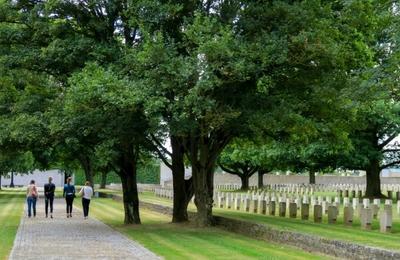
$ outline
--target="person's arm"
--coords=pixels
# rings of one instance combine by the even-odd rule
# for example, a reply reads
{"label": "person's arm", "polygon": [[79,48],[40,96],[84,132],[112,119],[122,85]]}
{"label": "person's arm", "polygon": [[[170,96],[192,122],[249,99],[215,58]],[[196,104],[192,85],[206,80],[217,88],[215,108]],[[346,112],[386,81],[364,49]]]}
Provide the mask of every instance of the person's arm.
{"label": "person's arm", "polygon": [[65,199],[66,189],[65,185],[64,184],[63,192],[63,196]]}
{"label": "person's arm", "polygon": [[78,194],[78,195],[83,197],[84,193],[84,187],[82,187],[79,193]]}
{"label": "person's arm", "polygon": [[27,197],[29,193],[29,187],[28,185],[26,192]]}
{"label": "person's arm", "polygon": [[33,193],[31,193],[35,196],[33,197],[36,197],[38,200],[39,196],[36,185],[34,186],[33,187]]}
{"label": "person's arm", "polygon": [[54,195],[56,187],[55,188],[55,184],[51,184],[49,189],[49,193],[53,193],[53,195]]}

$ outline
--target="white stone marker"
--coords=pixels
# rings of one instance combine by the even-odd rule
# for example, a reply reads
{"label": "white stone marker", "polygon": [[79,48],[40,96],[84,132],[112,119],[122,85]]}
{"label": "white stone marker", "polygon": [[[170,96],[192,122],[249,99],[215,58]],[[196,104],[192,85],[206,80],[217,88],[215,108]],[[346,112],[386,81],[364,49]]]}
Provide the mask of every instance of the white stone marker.
{"label": "white stone marker", "polygon": [[279,216],[281,217],[285,217],[286,213],[286,201],[285,203],[282,199],[280,203],[279,201]]}
{"label": "white stone marker", "polygon": [[267,206],[267,201],[264,199],[260,199],[259,202],[258,209],[258,213],[261,214],[265,215],[266,214]]}
{"label": "white stone marker", "polygon": [[361,227],[364,229],[370,230],[371,229],[372,221],[372,209],[370,208],[362,208],[361,211],[361,220],[360,218],[361,223]]}
{"label": "white stone marker", "polygon": [[343,199],[343,203],[344,207],[349,206],[350,205],[350,201],[348,197],[344,197]]}
{"label": "white stone marker", "polygon": [[269,215],[274,216],[275,216],[275,212],[276,206],[275,198],[272,198],[268,205],[269,213]]}
{"label": "white stone marker", "polygon": [[380,230],[382,233],[391,232],[392,224],[392,205],[385,205],[383,210],[380,215]]}
{"label": "white stone marker", "polygon": [[234,201],[234,209],[236,210],[240,210],[241,199],[237,194]]}
{"label": "white stone marker", "polygon": [[290,218],[297,218],[297,204],[294,202],[293,202],[289,204],[289,214]]}
{"label": "white stone marker", "polygon": [[257,198],[253,198],[251,202],[250,208],[250,212],[253,213],[257,213],[258,201],[258,199]]}
{"label": "white stone marker", "polygon": [[322,210],[323,214],[327,214],[328,210],[329,204],[327,201],[323,201],[322,204]]}
{"label": "white stone marker", "polygon": [[231,209],[232,207],[232,202],[233,194],[231,193],[227,193],[226,200],[226,207],[227,209]]}
{"label": "white stone marker", "polygon": [[220,208],[223,208],[223,198],[221,193],[218,197],[218,201],[217,199],[218,203],[218,207]]}
{"label": "white stone marker", "polygon": [[397,212],[400,216],[400,200],[398,200],[397,203]]}
{"label": "white stone marker", "polygon": [[301,219],[304,220],[308,220],[309,218],[309,204],[307,203],[302,203],[301,208]]}
{"label": "white stone marker", "polygon": [[358,198],[353,198],[352,201],[352,205],[354,210],[357,210],[359,207],[359,203]]}
{"label": "white stone marker", "polygon": [[370,208],[370,199],[366,198],[364,198],[363,201],[363,207],[366,208]]}
{"label": "white stone marker", "polygon": [[317,223],[321,223],[322,221],[322,214],[323,216],[322,206],[320,205],[314,205],[314,222]]}
{"label": "white stone marker", "polygon": [[344,208],[344,224],[347,225],[351,226],[353,222],[354,209],[349,205],[346,205]]}
{"label": "white stone marker", "polygon": [[250,200],[247,196],[244,198],[243,205],[243,211],[248,212],[249,212],[249,208],[250,204],[249,206],[250,202]]}
{"label": "white stone marker", "polygon": [[331,224],[335,224],[337,220],[338,212],[338,210],[336,206],[329,206],[328,209],[328,223]]}

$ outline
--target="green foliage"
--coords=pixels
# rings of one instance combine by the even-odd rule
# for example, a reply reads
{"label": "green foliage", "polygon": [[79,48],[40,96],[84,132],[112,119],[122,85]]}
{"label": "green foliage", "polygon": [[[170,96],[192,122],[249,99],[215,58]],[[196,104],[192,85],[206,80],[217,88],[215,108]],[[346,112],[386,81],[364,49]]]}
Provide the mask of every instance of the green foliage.
{"label": "green foliage", "polygon": [[[160,170],[158,164],[154,164],[142,165],[142,164],[138,166],[137,179],[138,183],[147,184],[160,184]],[[83,185],[86,180],[83,170],[80,169],[73,171],[76,185]],[[107,182],[106,180],[107,185],[114,183],[121,183],[120,177],[114,172],[109,172],[107,175]],[[101,174],[97,173],[94,177],[94,184],[101,184]]]}

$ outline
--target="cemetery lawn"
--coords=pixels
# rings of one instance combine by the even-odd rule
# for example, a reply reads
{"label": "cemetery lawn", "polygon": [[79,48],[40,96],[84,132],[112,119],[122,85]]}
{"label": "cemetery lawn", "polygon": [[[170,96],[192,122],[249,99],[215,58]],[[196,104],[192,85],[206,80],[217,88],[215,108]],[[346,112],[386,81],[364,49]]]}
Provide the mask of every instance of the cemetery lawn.
{"label": "cemetery lawn", "polygon": [[[296,248],[257,240],[240,235],[224,231],[218,228],[208,228],[202,229],[194,228],[190,223],[182,224],[172,224],[169,216],[146,210],[141,209],[141,215],[142,225],[123,225],[123,206],[121,202],[110,199],[97,198],[91,202],[90,215],[103,222],[136,241],[155,253],[167,259],[255,259],[327,259],[327,256],[312,254]],[[79,202],[75,204],[79,207]]]}
{"label": "cemetery lawn", "polygon": [[18,227],[20,223],[21,217],[23,210],[25,199],[25,193],[20,190],[14,190],[7,189],[3,190],[0,190],[0,260],[7,259],[7,258],[11,251]]}
{"label": "cemetery lawn", "polygon": [[[277,216],[272,216],[248,213],[240,211],[221,209],[214,207],[213,212],[217,215],[258,223],[267,225],[280,230],[285,230],[314,235],[330,239],[347,241],[354,243],[390,249],[400,250],[400,218],[397,213],[396,206],[393,204],[393,224],[392,228],[393,232],[388,234],[380,233],[378,220],[374,218],[371,231],[362,230],[360,226],[360,221],[354,212],[353,227],[347,227],[343,225],[343,208],[340,209],[340,213],[336,224],[327,224],[327,215],[324,215],[323,223],[313,223],[313,211],[310,209],[310,217],[308,221],[304,221],[300,219],[300,210],[296,219],[290,219],[288,215],[284,218]],[[164,205],[172,207],[172,201],[168,199],[156,197],[152,192],[146,192],[139,195],[141,200],[151,203]],[[195,206],[191,203],[188,210],[195,211]]]}

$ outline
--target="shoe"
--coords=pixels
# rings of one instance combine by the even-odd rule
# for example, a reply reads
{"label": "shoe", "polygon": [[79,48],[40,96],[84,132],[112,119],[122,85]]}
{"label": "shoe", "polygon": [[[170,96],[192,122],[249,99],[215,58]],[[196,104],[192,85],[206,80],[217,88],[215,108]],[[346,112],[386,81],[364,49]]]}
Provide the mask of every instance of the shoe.
{"label": "shoe", "polygon": [[67,218],[69,218],[69,215],[67,215]]}
{"label": "shoe", "polygon": [[50,218],[53,219],[53,216],[51,214]]}

